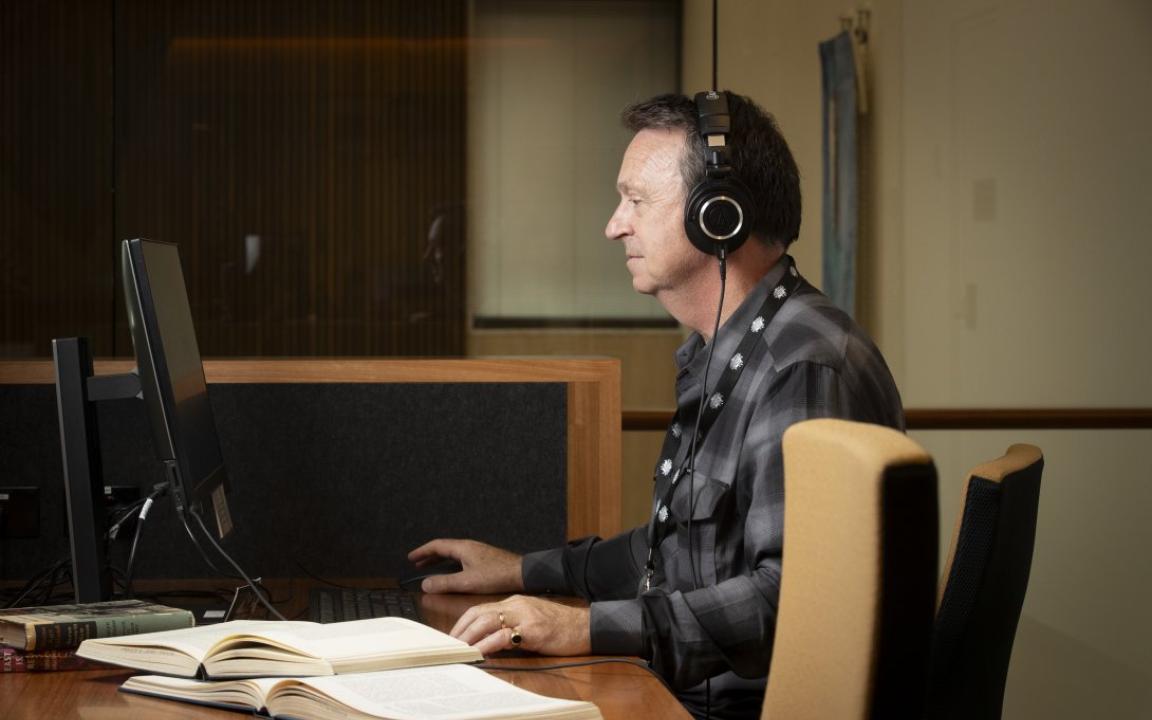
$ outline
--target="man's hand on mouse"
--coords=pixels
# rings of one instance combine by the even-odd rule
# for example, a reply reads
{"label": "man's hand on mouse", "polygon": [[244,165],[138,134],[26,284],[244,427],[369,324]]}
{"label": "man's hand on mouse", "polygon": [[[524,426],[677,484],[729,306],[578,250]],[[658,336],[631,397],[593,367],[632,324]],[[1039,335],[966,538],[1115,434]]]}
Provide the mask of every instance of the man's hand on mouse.
{"label": "man's hand on mouse", "polygon": [[521,556],[499,548],[472,540],[442,539],[433,540],[411,551],[407,558],[419,568],[430,565],[445,558],[455,559],[461,563],[463,569],[456,573],[426,577],[421,584],[421,591],[428,593],[497,593],[523,591],[523,583],[521,571],[522,561]]}

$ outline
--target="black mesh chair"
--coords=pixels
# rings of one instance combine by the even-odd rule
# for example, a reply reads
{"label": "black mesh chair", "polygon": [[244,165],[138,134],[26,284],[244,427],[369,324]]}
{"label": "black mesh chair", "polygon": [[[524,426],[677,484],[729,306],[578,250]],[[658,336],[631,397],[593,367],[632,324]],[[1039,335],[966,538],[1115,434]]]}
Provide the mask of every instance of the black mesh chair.
{"label": "black mesh chair", "polygon": [[1038,447],[1016,443],[1002,457],[974,468],[965,483],[963,505],[943,575],[934,632],[929,676],[928,715],[929,720],[999,720],[1013,642],[1029,578],[1036,528],[1039,491],[1044,459]]}

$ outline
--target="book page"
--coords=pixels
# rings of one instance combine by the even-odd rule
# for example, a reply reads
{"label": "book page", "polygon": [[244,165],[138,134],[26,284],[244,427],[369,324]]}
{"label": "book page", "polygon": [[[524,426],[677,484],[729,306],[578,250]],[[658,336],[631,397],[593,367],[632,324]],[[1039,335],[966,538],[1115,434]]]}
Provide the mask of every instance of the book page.
{"label": "book page", "polygon": [[448,720],[525,716],[599,718],[599,710],[591,703],[545,697],[516,687],[477,668],[465,665],[444,665],[432,667],[396,670],[284,681],[267,698],[268,709],[275,715],[308,715],[309,701],[297,686],[303,685],[361,713],[398,720],[425,718]]}
{"label": "book page", "polygon": [[380,669],[391,665],[420,665],[432,663],[480,661],[482,655],[465,643],[437,630],[406,619],[387,617],[324,625],[308,622],[236,621],[217,625],[90,641],[83,644],[78,654],[83,657],[156,672],[192,677],[202,662],[210,677],[275,675],[282,676],[317,675]]}
{"label": "book page", "polygon": [[263,708],[267,692],[279,682],[279,678],[260,678],[222,682],[209,682],[155,675],[142,675],[130,678],[122,684],[121,689],[126,692],[151,695],[203,704],[234,706],[239,709],[259,710]]}
{"label": "book page", "polygon": [[[300,623],[301,627],[294,623],[279,623],[272,627],[261,628],[260,636],[282,647],[293,649],[310,656],[335,661],[342,659],[417,654],[432,650],[451,649],[467,649],[467,644],[431,627],[396,616],[325,624]],[[475,660],[481,659],[478,652]]]}
{"label": "book page", "polygon": [[241,620],[206,626],[86,641],[82,649],[90,644],[104,646],[129,647],[144,650],[149,647],[173,649],[186,654],[201,662],[209,651],[223,640],[231,636],[240,634],[249,635],[254,634],[273,626],[283,627],[290,632],[297,630],[300,626],[307,627],[315,624],[304,622],[250,621]]}

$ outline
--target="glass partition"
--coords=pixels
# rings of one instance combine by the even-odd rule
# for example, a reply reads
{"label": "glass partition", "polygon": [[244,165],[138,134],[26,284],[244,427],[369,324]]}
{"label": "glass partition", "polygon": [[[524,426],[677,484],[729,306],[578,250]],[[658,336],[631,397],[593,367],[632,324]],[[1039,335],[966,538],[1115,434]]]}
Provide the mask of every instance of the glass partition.
{"label": "glass partition", "polygon": [[614,177],[627,137],[616,117],[628,102],[678,88],[680,3],[654,0],[501,1],[297,0],[276,3],[170,0],[53,0],[41,3],[3,3],[0,16],[5,73],[0,81],[0,130],[6,138],[0,170],[0,358],[48,357],[52,337],[87,335],[98,357],[130,354],[115,259],[119,239],[143,237],[179,243],[204,356],[274,356],[459,355],[510,350],[502,339],[473,339],[473,327],[499,327],[541,352],[597,351],[599,341],[539,345],[540,328],[565,327],[593,336],[598,328],[674,328],[655,301],[633,294],[619,250],[601,234],[614,201]]}

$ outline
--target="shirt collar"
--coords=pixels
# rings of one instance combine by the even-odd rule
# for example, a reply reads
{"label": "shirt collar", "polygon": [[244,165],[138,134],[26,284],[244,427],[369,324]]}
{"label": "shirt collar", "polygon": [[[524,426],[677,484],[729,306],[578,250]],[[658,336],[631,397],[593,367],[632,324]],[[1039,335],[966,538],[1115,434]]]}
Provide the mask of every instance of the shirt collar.
{"label": "shirt collar", "polygon": [[[726,362],[736,350],[768,294],[782,279],[790,263],[795,264],[790,256],[784,255],[770,271],[761,279],[736,310],[723,324],[714,340],[716,344],[712,365]],[[690,385],[698,386],[699,379],[703,374],[708,352],[702,336],[694,331],[677,350],[675,356],[677,368],[677,390],[679,396]],[[721,374],[712,367],[709,371],[709,385],[713,385]]]}

